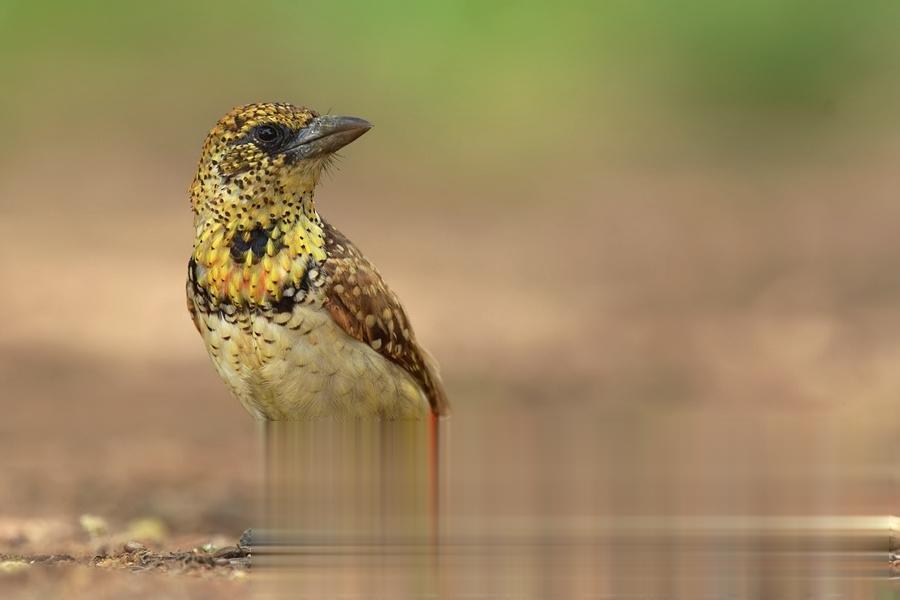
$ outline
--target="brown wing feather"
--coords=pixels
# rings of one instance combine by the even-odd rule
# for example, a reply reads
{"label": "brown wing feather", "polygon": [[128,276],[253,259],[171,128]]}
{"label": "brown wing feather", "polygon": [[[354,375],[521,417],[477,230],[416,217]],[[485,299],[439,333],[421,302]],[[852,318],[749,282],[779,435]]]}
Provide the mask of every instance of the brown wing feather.
{"label": "brown wing feather", "polygon": [[423,389],[435,414],[442,415],[448,412],[448,402],[434,364],[416,341],[412,327],[398,298],[386,285],[377,270],[345,236],[327,223],[324,222],[326,259],[323,268],[326,275],[326,306],[335,322],[351,336],[366,343],[381,354],[410,373]]}

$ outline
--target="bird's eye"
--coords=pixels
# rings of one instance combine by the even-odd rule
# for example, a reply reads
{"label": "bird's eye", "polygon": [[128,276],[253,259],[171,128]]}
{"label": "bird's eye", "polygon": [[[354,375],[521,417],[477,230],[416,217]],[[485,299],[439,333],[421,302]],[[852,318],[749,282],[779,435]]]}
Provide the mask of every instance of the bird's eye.
{"label": "bird's eye", "polygon": [[259,125],[254,130],[253,134],[255,139],[260,142],[267,145],[273,145],[280,141],[283,135],[282,129],[276,126],[270,125]]}

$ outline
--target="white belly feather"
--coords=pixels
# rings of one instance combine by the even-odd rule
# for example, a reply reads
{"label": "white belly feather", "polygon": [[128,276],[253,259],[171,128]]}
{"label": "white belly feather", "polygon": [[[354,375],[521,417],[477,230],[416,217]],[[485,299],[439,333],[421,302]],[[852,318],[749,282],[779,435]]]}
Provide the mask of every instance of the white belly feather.
{"label": "white belly feather", "polygon": [[262,419],[286,420],[318,416],[380,416],[392,418],[419,418],[431,413],[428,400],[415,380],[404,370],[365,344],[351,337],[334,323],[327,311],[317,305],[297,305],[292,313],[277,314],[273,321],[259,314],[242,315],[232,324],[216,313],[201,316],[201,331],[216,368],[248,411]]}

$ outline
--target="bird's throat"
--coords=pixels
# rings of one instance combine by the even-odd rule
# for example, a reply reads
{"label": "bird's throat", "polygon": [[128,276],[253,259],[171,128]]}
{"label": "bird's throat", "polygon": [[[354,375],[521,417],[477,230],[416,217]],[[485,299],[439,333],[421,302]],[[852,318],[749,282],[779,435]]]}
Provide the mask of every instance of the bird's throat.
{"label": "bird's throat", "polygon": [[217,214],[205,219],[199,214],[197,222],[197,233],[193,256],[196,267],[196,282],[211,298],[223,303],[250,306],[269,306],[283,299],[285,289],[300,289],[309,278],[307,271],[325,259],[323,226],[310,196],[297,199],[291,198],[278,202],[274,201],[261,206],[238,207],[235,214],[223,219]]}

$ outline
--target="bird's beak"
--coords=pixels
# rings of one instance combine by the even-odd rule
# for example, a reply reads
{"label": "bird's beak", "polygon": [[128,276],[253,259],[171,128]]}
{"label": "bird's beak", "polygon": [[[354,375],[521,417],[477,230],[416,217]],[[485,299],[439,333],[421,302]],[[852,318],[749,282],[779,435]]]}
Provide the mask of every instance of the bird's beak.
{"label": "bird's beak", "polygon": [[347,145],[365,133],[371,128],[372,124],[361,118],[345,116],[324,115],[313,119],[299,131],[286,152],[291,154],[298,158],[312,158],[332,153]]}

